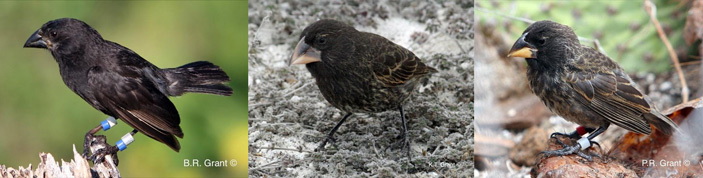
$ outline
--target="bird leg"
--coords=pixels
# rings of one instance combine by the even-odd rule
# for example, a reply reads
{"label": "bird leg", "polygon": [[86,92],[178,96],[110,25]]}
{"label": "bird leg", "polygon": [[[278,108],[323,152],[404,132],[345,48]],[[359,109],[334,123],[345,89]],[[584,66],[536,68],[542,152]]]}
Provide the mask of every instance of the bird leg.
{"label": "bird leg", "polygon": [[410,151],[410,140],[409,133],[407,128],[407,124],[404,110],[403,110],[402,106],[399,106],[398,108],[400,112],[403,129],[401,133],[395,138],[402,141],[394,143],[393,147],[395,148],[400,147],[401,149],[406,148],[406,155],[410,163],[411,162],[412,162]]}
{"label": "bird leg", "polygon": [[406,149],[407,159],[408,157],[409,162],[412,162],[410,152],[410,142],[409,135],[407,127],[406,119],[404,111],[402,106],[400,106],[398,107],[401,115],[402,125],[403,123],[403,130],[404,146]]}
{"label": "bird leg", "polygon": [[[584,138],[580,138],[580,131],[578,130],[570,134],[558,133],[554,133],[550,136],[556,139],[556,142],[564,148],[558,150],[554,150],[544,151],[540,153],[548,157],[557,156],[563,156],[567,155],[576,154],[588,160],[588,161],[592,161],[592,156],[601,157],[598,155],[589,155],[581,151],[589,148],[592,144],[596,144],[600,146],[597,142],[591,141],[591,140],[605,131],[609,126],[609,124],[597,128],[593,132],[593,129],[586,128],[586,131],[592,131],[591,134]],[[569,145],[564,143],[559,139],[555,136],[566,136],[570,138],[575,138],[573,137],[579,138],[576,145]]]}
{"label": "bird leg", "polygon": [[128,145],[132,143],[134,141],[133,134],[134,136],[137,132],[138,134],[138,130],[134,129],[134,130],[130,132],[125,135],[117,142],[115,147],[119,149],[119,151],[122,151],[126,149]]}
{"label": "bird leg", "polygon": [[348,117],[352,115],[352,113],[350,112],[346,114],[341,121],[337,123],[335,127],[329,132],[327,136],[322,142],[315,150],[315,151],[319,151],[323,150],[328,141],[333,143],[333,145],[336,141],[334,138],[334,134],[341,125],[345,122]]}

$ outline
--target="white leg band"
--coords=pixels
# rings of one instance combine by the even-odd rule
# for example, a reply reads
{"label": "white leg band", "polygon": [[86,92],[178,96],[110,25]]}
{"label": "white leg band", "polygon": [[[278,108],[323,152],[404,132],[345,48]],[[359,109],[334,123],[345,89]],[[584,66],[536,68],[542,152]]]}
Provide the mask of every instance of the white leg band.
{"label": "white leg band", "polygon": [[127,145],[131,144],[134,140],[134,138],[131,133],[128,133],[122,137],[116,144],[116,145],[119,149],[121,151],[127,148]]}
{"label": "white leg band", "polygon": [[581,148],[581,150],[584,150],[590,147],[591,145],[590,141],[587,137],[583,137],[577,141]]}

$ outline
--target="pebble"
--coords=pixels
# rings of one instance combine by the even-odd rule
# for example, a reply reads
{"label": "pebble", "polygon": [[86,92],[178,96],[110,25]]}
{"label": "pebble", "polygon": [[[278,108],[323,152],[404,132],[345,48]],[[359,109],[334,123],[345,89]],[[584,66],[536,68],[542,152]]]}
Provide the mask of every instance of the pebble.
{"label": "pebble", "polygon": [[647,83],[653,83],[655,79],[655,75],[651,73],[649,73],[647,74],[645,79]]}
{"label": "pebble", "polygon": [[460,66],[461,68],[465,69],[469,69],[469,67],[471,67],[469,63],[470,62],[463,62],[465,63],[461,63]]}
{"label": "pebble", "polygon": [[665,82],[663,82],[660,86],[660,90],[662,91],[666,91],[671,89],[673,85],[672,84],[671,82],[667,81]]}
{"label": "pebble", "polygon": [[288,101],[293,102],[300,102],[298,101],[302,100],[302,98],[298,96],[294,96]]}

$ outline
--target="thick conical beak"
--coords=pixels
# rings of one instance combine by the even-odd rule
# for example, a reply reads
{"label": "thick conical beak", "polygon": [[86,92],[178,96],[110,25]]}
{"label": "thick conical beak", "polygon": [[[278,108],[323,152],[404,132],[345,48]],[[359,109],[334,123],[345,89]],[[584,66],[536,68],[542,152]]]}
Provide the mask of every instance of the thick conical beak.
{"label": "thick conical beak", "polygon": [[39,30],[38,30],[34,32],[25,43],[24,46],[26,48],[47,48],[47,44],[38,33],[39,33]]}
{"label": "thick conical beak", "polygon": [[316,49],[311,47],[306,43],[304,41],[305,37],[302,37],[298,44],[297,45],[294,50],[294,52],[290,60],[289,61],[289,66],[293,64],[305,64],[315,62],[319,62],[320,60],[320,51]]}
{"label": "thick conical beak", "polygon": [[529,33],[525,33],[518,39],[512,47],[507,57],[514,57],[533,58],[537,58],[537,50],[533,45],[529,43],[524,40],[525,36]]}

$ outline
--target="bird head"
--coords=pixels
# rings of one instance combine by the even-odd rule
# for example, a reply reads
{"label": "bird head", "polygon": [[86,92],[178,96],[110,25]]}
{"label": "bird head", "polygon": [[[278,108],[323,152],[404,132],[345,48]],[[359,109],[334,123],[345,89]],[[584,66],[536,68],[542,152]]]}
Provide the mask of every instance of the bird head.
{"label": "bird head", "polygon": [[311,64],[319,62],[334,62],[332,58],[323,58],[329,51],[338,50],[352,50],[348,48],[352,45],[346,42],[348,41],[344,35],[357,31],[351,26],[335,20],[320,20],[310,25],[304,29],[289,61],[288,62],[289,66],[292,64]]}
{"label": "bird head", "polygon": [[42,48],[47,49],[53,52],[58,48],[71,49],[79,46],[83,43],[98,40],[102,40],[102,38],[97,31],[92,28],[84,22],[76,19],[68,18],[62,18],[47,22],[40,28],[34,32],[24,44],[24,48]]}
{"label": "bird head", "polygon": [[[510,50],[508,57],[522,57],[531,60],[538,60],[539,62],[548,63],[558,63],[562,60],[568,59],[570,57],[565,55],[573,54],[573,50],[580,45],[577,37],[570,27],[550,21],[546,20],[544,21],[539,21],[532,24],[527,28],[514,44]],[[552,60],[550,61],[540,61],[541,60]]]}

